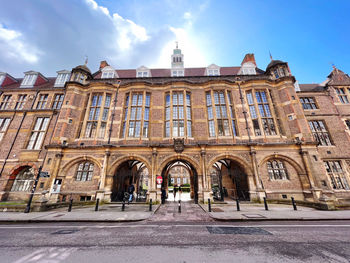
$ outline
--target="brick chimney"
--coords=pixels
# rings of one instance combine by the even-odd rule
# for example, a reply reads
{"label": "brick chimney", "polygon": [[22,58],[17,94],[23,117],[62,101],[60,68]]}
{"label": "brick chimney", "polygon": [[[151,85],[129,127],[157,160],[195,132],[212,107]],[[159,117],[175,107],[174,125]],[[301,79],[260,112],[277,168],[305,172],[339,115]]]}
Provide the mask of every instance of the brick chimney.
{"label": "brick chimney", "polygon": [[101,61],[100,64],[100,69],[101,69],[105,67],[110,65],[106,62],[108,61],[103,60],[105,61]]}
{"label": "brick chimney", "polygon": [[246,54],[241,64],[242,65],[247,62],[252,62],[256,67],[256,63],[255,58],[253,53],[248,53],[250,54]]}

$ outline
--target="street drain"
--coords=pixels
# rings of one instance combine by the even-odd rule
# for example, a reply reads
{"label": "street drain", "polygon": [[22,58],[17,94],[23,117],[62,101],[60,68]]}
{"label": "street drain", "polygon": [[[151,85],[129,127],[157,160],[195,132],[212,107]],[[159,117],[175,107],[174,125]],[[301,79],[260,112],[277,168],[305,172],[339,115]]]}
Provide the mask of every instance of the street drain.
{"label": "street drain", "polygon": [[57,235],[72,234],[79,231],[80,230],[70,230],[66,229],[68,230],[60,230],[52,233],[50,234]]}
{"label": "street drain", "polygon": [[207,226],[207,230],[212,234],[235,234],[254,235],[272,235],[271,233],[260,228],[254,227],[217,227]]}

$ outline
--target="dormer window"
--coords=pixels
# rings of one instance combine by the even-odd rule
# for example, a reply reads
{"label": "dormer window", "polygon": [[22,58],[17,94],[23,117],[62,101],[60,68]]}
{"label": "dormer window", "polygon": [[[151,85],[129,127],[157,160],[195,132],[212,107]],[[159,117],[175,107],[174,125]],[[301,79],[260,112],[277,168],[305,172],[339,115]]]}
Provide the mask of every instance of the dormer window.
{"label": "dormer window", "polygon": [[34,86],[34,84],[36,80],[38,75],[36,74],[26,74],[21,84],[21,87],[30,87]]}
{"label": "dormer window", "polygon": [[57,87],[63,87],[68,80],[69,80],[70,76],[70,72],[68,71],[60,71],[56,72],[58,73],[54,86]]}
{"label": "dormer window", "polygon": [[101,78],[104,78],[102,79],[107,78],[114,78],[115,76],[115,71],[104,71],[102,74]]}
{"label": "dormer window", "polygon": [[252,62],[246,62],[243,64],[242,65],[238,74],[241,75],[256,75],[256,65]]}
{"label": "dormer window", "polygon": [[146,71],[138,71],[137,73],[137,77],[140,78],[144,77],[148,77],[148,72]]}
{"label": "dormer window", "polygon": [[172,70],[172,77],[183,77],[184,75],[184,70]]}
{"label": "dormer window", "polygon": [[219,75],[219,70],[217,69],[208,69],[207,71],[207,75],[210,76],[219,76],[220,74]]}

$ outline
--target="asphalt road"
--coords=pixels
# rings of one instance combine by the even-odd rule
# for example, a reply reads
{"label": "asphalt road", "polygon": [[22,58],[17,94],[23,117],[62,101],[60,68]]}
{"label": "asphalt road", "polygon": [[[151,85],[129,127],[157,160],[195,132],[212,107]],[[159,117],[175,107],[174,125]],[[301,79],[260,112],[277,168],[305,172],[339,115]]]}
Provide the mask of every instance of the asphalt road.
{"label": "asphalt road", "polygon": [[350,262],[350,221],[324,221],[322,222],[264,222],[236,223],[205,222],[199,223],[165,223],[159,224],[155,222],[107,224],[80,224],[74,223],[48,224],[0,225],[0,262],[41,262],[57,263],[62,262],[169,262],[331,262]]}

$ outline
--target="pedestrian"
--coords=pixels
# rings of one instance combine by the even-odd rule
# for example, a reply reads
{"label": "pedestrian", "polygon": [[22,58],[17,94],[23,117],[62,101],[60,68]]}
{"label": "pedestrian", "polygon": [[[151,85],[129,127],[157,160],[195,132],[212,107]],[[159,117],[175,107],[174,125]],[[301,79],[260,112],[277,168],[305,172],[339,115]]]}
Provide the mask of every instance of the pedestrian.
{"label": "pedestrian", "polygon": [[182,189],[180,184],[178,188],[179,194],[179,200],[181,200]]}
{"label": "pedestrian", "polygon": [[173,188],[174,201],[175,201],[177,189],[177,185],[175,184]]}
{"label": "pedestrian", "polygon": [[133,194],[135,190],[135,188],[133,184],[130,184],[128,188],[129,197],[128,204],[131,202],[132,202],[133,198]]}
{"label": "pedestrian", "polygon": [[161,196],[162,204],[166,203],[165,202],[166,196],[166,191],[164,185],[161,189]]}

